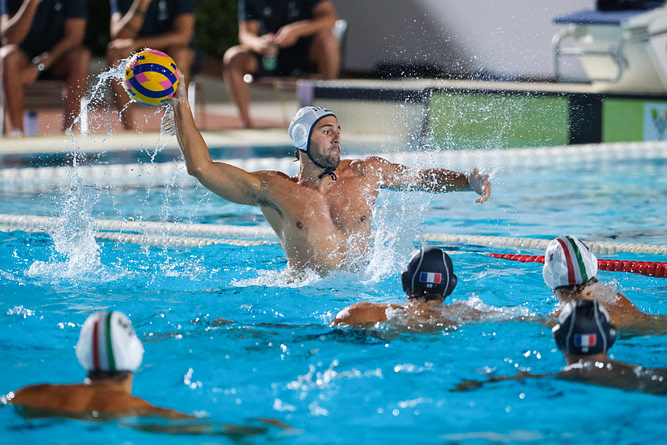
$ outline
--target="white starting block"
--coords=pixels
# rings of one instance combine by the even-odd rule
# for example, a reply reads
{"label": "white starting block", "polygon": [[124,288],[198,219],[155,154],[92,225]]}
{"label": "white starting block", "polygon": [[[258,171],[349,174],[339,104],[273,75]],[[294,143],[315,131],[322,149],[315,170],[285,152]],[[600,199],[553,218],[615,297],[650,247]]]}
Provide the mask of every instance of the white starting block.
{"label": "white starting block", "polygon": [[562,57],[578,57],[594,89],[600,91],[657,92],[667,92],[667,4],[654,9],[642,10],[608,11],[586,10],[555,18],[554,23],[568,26],[553,37],[552,43],[554,62],[554,78],[558,81],[569,81],[561,73]]}

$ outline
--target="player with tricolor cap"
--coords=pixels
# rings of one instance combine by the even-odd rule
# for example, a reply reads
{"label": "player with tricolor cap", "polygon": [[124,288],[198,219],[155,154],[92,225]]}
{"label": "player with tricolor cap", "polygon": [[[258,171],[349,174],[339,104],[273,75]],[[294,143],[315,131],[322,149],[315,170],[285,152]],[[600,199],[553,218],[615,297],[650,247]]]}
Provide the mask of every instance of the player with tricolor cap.
{"label": "player with tricolor cap", "polygon": [[[599,282],[597,278],[598,268],[598,260],[585,243],[577,237],[571,236],[561,236],[551,241],[546,250],[542,273],[545,282],[562,305],[582,299],[594,300],[600,303],[609,314],[612,322],[620,329],[623,334],[633,335],[657,334],[661,335],[667,333],[667,317],[660,315],[647,314],[638,309],[630,300],[616,290],[615,286],[607,283]],[[558,316],[558,309],[553,315]]]}
{"label": "player with tricolor cap", "polygon": [[460,321],[478,320],[480,316],[479,312],[462,303],[443,305],[445,300],[453,291],[457,283],[457,277],[454,273],[453,263],[448,254],[439,247],[431,246],[425,246],[412,256],[406,268],[401,275],[402,285],[407,297],[405,305],[385,303],[360,302],[349,306],[340,311],[330,325],[360,325],[385,321],[393,311],[404,316],[400,318],[413,328],[419,326],[420,330],[427,331],[457,324]]}
{"label": "player with tricolor cap", "polygon": [[87,378],[84,383],[74,384],[38,384],[25,387],[5,396],[6,402],[17,406],[22,414],[29,416],[44,416],[73,417],[92,420],[128,416],[162,417],[172,419],[191,419],[195,417],[174,410],[158,407],[131,394],[133,374],[141,364],[144,352],[143,346],[137,337],[130,321],[123,313],[116,311],[111,312],[101,311],[89,316],[81,329],[79,341],[76,346],[76,356],[83,367],[88,371]]}
{"label": "player with tricolor cap", "polygon": [[528,378],[555,378],[570,381],[660,395],[667,395],[667,369],[659,368],[648,368],[612,359],[608,355],[608,351],[615,342],[617,335],[616,327],[611,323],[609,315],[602,305],[595,301],[586,299],[572,301],[565,305],[559,317],[558,323],[552,330],[555,341],[567,364],[560,372],[545,374],[534,374],[522,371],[518,375],[493,377],[485,381],[465,380],[458,385],[456,391],[463,391],[473,389],[489,383],[511,380],[520,380]]}

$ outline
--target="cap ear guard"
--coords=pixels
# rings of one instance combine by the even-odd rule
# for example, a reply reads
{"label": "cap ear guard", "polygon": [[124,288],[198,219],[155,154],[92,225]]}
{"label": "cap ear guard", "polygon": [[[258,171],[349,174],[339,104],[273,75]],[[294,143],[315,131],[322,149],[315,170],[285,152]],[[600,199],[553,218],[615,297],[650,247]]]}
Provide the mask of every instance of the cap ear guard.
{"label": "cap ear guard", "polygon": [[445,297],[450,295],[453,291],[455,288],[457,284],[457,277],[456,275],[452,273],[449,280],[447,287],[444,294]]}
{"label": "cap ear guard", "polygon": [[309,131],[304,124],[295,124],[290,130],[290,137],[294,146],[299,149],[306,151],[307,149],[309,135]]}

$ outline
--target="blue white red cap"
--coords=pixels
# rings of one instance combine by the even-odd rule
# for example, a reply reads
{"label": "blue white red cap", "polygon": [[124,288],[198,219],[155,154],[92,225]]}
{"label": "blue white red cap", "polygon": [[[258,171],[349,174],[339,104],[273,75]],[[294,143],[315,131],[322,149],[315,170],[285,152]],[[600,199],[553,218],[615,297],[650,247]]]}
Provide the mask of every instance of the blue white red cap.
{"label": "blue white red cap", "polygon": [[454,290],[457,282],[457,278],[454,274],[452,260],[445,251],[435,246],[427,246],[420,249],[410,260],[405,271],[401,274],[403,289],[409,296],[423,292],[434,294],[440,294],[446,297]]}
{"label": "blue white red cap", "polygon": [[565,236],[552,240],[548,246],[545,253],[545,260],[543,268],[543,277],[545,282],[550,289],[555,289],[559,287],[581,284],[595,277],[598,271],[598,262],[596,257],[581,240],[575,237]]}
{"label": "blue white red cap", "polygon": [[81,365],[88,371],[103,371],[107,372],[122,371],[129,371],[134,372],[140,365],[142,361],[144,350],[140,341],[137,337],[130,321],[127,316],[120,312],[109,312],[101,311],[88,317],[81,330],[79,340],[76,347],[76,355]]}
{"label": "blue white red cap", "polygon": [[571,301],[563,308],[559,316],[559,323],[552,329],[555,340],[559,349],[566,355],[587,355],[605,353],[614,343],[616,336],[616,329],[610,322],[610,317],[605,308],[596,301],[587,299]]}

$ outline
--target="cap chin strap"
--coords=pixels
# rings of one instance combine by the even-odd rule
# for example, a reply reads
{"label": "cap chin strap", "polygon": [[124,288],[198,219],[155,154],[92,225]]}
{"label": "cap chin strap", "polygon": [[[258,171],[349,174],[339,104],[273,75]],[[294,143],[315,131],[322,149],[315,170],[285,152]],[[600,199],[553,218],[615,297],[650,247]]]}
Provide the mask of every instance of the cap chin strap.
{"label": "cap chin strap", "polygon": [[316,166],[322,169],[323,169],[323,171],[318,177],[318,179],[322,179],[323,177],[327,175],[331,176],[332,180],[337,180],[337,175],[334,173],[336,169],[335,167],[327,167],[323,166],[316,161],[314,160],[309,151],[310,150],[304,150],[300,149],[301,152],[305,153]]}

